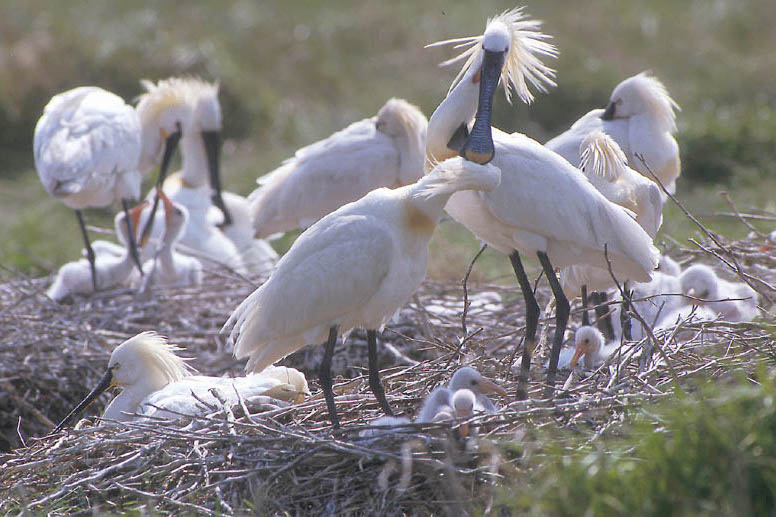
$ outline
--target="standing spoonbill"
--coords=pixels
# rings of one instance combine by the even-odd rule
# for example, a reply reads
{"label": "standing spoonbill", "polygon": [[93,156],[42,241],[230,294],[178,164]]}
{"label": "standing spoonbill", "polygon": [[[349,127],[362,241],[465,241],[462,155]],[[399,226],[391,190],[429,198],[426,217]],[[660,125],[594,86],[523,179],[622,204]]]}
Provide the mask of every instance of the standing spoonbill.
{"label": "standing spoonbill", "polygon": [[[105,207],[120,199],[124,210],[126,225],[131,224],[131,218],[127,216],[129,201],[139,199],[142,176],[138,169],[141,150],[141,125],[136,111],[118,96],[99,87],[78,87],[56,95],[47,104],[34,130],[34,155],[36,168],[45,190],[75,212],[86,248],[94,292],[98,289],[95,253],[91,246],[81,210],[91,207]],[[143,274],[132,227],[127,231],[132,259]]]}
{"label": "standing spoonbill", "polygon": [[423,168],[427,120],[418,108],[401,99],[391,98],[379,111],[377,116],[356,122],[325,139],[298,150],[293,158],[286,160],[280,167],[258,179],[260,186],[249,197],[256,236],[262,238],[278,233],[283,233],[299,227],[308,227],[322,217],[345,204],[359,199],[372,190],[382,187],[394,188],[416,182],[423,174]]}
{"label": "standing spoonbill", "polygon": [[179,348],[168,343],[166,339],[153,332],[145,331],[127,340],[114,349],[109,360],[107,371],[93,390],[57,426],[53,432],[57,432],[63,428],[96,398],[107,389],[117,386],[124,389],[109,403],[102,416],[104,420],[127,421],[134,419],[133,415],[175,418],[185,415],[201,415],[206,413],[202,406],[202,402],[218,406],[218,401],[211,391],[215,387],[228,405],[239,403],[238,396],[245,401],[258,396],[265,396],[288,402],[299,402],[304,395],[309,392],[304,374],[292,368],[272,367],[262,372],[238,378],[214,377],[194,375],[191,367],[175,353]]}
{"label": "standing spoonbill", "polygon": [[484,35],[437,43],[433,45],[454,43],[471,47],[449,63],[468,58],[446,97],[429,120],[426,154],[429,159],[442,160],[459,153],[481,163],[491,161],[503,173],[499,188],[486,192],[460,192],[453,195],[446,207],[447,212],[490,246],[509,256],[526,302],[526,332],[518,392],[520,399],[525,397],[531,354],[534,347],[539,316],[539,307],[521,261],[519,252],[537,256],[547,277],[556,301],[556,325],[547,377],[548,395],[552,394],[559,355],[569,314],[569,305],[554,270],[581,263],[606,269],[605,245],[615,274],[646,282],[659,256],[649,237],[624,209],[610,202],[590,184],[584,174],[559,155],[522,134],[507,134],[490,127],[492,101],[500,78],[503,82],[507,96],[513,86],[524,103],[532,100],[528,82],[540,89],[552,84],[553,70],[542,63],[539,56],[556,56],[556,49],[544,40],[549,37],[538,31],[539,22],[525,18],[521,7],[489,20]]}
{"label": "standing spoonbill", "polygon": [[[65,264],[60,268],[54,281],[47,291],[47,296],[56,301],[60,301],[72,294],[88,294],[101,289],[107,289],[122,286],[128,282],[135,267],[129,243],[130,239],[129,228],[137,228],[141,212],[146,205],[146,201],[127,212],[120,212],[115,216],[114,223],[117,237],[124,247],[121,255],[106,252],[96,256],[94,263],[83,259]],[[133,221],[127,225],[125,220],[127,216]]]}
{"label": "standing spoonbill", "polygon": [[565,158],[573,165],[578,166],[581,160],[580,145],[588,134],[597,130],[603,131],[614,139],[626,155],[630,166],[653,182],[653,178],[636,154],[641,155],[660,181],[671,193],[675,193],[675,183],[681,172],[678,144],[672,135],[676,132],[676,111],[680,109],[677,103],[671,98],[662,82],[646,71],[620,82],[615,88],[605,109],[595,109],[580,118],[565,132],[549,141],[545,145]]}
{"label": "standing spoonbill", "polygon": [[493,190],[501,180],[499,170],[492,166],[481,166],[458,157],[441,163],[415,183],[395,189],[381,188],[373,191],[357,201],[345,205],[321,219],[304,232],[281,259],[268,281],[246,298],[231,315],[221,331],[232,328],[228,339],[237,358],[249,357],[247,370],[261,370],[307,344],[326,342],[325,354],[320,369],[320,378],[333,428],[339,427],[332,385],[330,366],[338,334],[359,327],[367,329],[370,386],[385,414],[392,415],[379,377],[375,335],[415,291],[425,277],[429,241],[447,201],[454,192],[465,189]]}
{"label": "standing spoonbill", "polygon": [[[269,271],[278,259],[277,253],[265,242],[254,239],[247,199],[222,190],[220,175],[220,135],[222,127],[222,113],[218,97],[219,85],[194,78],[171,78],[154,84],[149,82],[143,83],[148,92],[141,98],[141,104],[157,105],[170,98],[185,106],[186,116],[182,121],[180,142],[182,162],[181,170],[167,178],[160,185],[169,198],[188,209],[189,218],[181,238],[181,244],[239,272],[247,272],[247,265],[260,264],[259,272]],[[152,208],[150,213],[155,220],[146,219],[142,239],[146,239],[152,234],[159,238],[163,227],[163,217]],[[152,193],[155,205],[159,198]]]}

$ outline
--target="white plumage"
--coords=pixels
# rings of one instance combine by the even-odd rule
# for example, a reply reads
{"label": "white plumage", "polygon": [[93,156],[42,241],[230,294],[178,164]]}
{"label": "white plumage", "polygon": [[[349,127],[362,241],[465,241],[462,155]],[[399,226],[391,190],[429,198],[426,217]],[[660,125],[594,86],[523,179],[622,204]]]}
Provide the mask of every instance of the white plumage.
{"label": "white plumage", "polygon": [[[196,258],[178,253],[175,248],[186,225],[189,216],[186,208],[181,205],[174,203],[165,195],[163,191],[159,190],[159,194],[164,205],[165,227],[154,258],[145,263],[143,269],[148,274],[147,283],[162,287],[180,287],[201,285],[203,273],[201,262]],[[134,282],[141,282],[141,278],[135,277]]]}
{"label": "white plumage", "polygon": [[257,397],[267,397],[273,401],[298,402],[309,392],[304,374],[292,368],[272,367],[262,372],[239,378],[220,378],[192,375],[193,371],[175,352],[181,349],[168,343],[166,339],[152,332],[142,332],[119,345],[112,353],[108,365],[107,371],[96,388],[57,426],[56,431],[62,428],[105,390],[114,386],[122,386],[122,390],[107,406],[101,418],[108,420],[130,421],[137,415],[176,419],[184,415],[204,415],[213,409],[202,404],[197,398],[216,408],[223,407],[212,391],[217,390],[218,395],[228,407],[238,404],[238,395],[246,403]]}
{"label": "white plumage", "polygon": [[256,237],[264,237],[302,227],[308,227],[322,217],[345,204],[359,199],[370,191],[382,187],[394,188],[413,183],[423,175],[423,166],[427,121],[419,109],[403,100],[394,98],[389,100],[374,117],[356,122],[325,139],[298,150],[293,158],[286,161],[277,169],[258,179],[259,187],[249,197]]}
{"label": "white plumage", "polygon": [[[108,248],[112,251],[107,251],[97,254],[95,264],[97,289],[106,289],[115,288],[127,285],[130,277],[135,270],[128,244],[129,240],[124,212],[119,212],[114,219],[114,225],[117,237],[124,247],[118,248],[114,244]],[[46,294],[55,301],[60,301],[73,294],[89,294],[95,291],[89,262],[85,258],[77,261],[64,264],[59,270],[52,284]],[[138,205],[129,212],[132,219],[132,228],[136,228],[144,205]],[[120,255],[112,252],[117,249],[121,249]]]}
{"label": "white plumage", "polygon": [[664,186],[671,192],[675,192],[675,183],[681,172],[678,146],[673,136],[676,131],[675,111],[680,108],[670,97],[664,85],[655,77],[643,72],[621,82],[613,91],[607,109],[596,109],[589,112],[574,123],[569,130],[547,142],[546,146],[564,157],[573,165],[578,166],[581,160],[580,144],[593,131],[603,131],[615,140],[627,157],[629,165],[650,180],[654,180],[636,155],[641,155]]}
{"label": "white plumage", "polygon": [[[662,204],[659,186],[628,167],[625,155],[614,140],[601,131],[596,129],[583,139],[581,146],[581,161],[580,168],[593,186],[610,201],[629,210],[635,215],[635,219],[650,237],[654,238],[662,223]],[[561,282],[567,296],[574,297],[584,285],[591,291],[605,290],[615,284],[608,269],[579,265],[574,265],[561,271]],[[619,278],[620,283],[629,278]]]}
{"label": "white plumage", "polygon": [[355,327],[379,329],[404,303],[420,284],[425,275],[428,242],[449,196],[459,189],[492,189],[498,184],[500,173],[495,167],[479,165],[457,158],[439,164],[434,171],[414,184],[393,190],[384,188],[373,191],[359,200],[344,206],[320,220],[300,236],[286,255],[282,257],[270,279],[241,303],[224,326],[224,330],[233,327],[229,339],[238,358],[249,356],[248,370],[260,370],[307,344],[324,342],[331,327],[337,325],[344,333]]}
{"label": "white plumage", "polygon": [[141,146],[141,133],[140,122],[135,110],[122,99],[114,94],[97,87],[79,87],[54,96],[46,106],[36,126],[34,136],[34,152],[36,168],[46,191],[72,209],[78,210],[90,207],[102,207],[122,199],[135,199],[139,197],[142,178],[138,168]]}
{"label": "white plumage", "polygon": [[503,396],[507,395],[506,391],[494,382],[484,377],[475,369],[471,367],[462,367],[455,372],[447,386],[442,386],[435,389],[425,398],[415,421],[419,423],[427,423],[450,417],[461,417],[468,416],[475,412],[493,413],[498,411],[498,407],[487,397],[485,393],[497,393]]}

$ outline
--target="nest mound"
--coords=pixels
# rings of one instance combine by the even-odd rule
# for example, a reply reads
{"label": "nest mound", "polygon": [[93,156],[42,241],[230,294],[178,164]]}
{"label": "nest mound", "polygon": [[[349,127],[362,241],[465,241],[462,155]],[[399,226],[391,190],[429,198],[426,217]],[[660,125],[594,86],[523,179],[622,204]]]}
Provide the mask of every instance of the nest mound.
{"label": "nest mound", "polygon": [[[331,432],[321,390],[301,404],[257,414],[246,407],[216,408],[211,414],[183,424],[130,423],[102,426],[87,423],[65,433],[46,435],[99,381],[113,347],[142,330],[153,330],[170,337],[205,375],[241,375],[244,363],[233,359],[218,333],[232,309],[254,289],[256,284],[223,271],[208,271],[205,284],[197,288],[155,291],[141,298],[129,290],[106,292],[64,306],[45,298],[46,279],[7,278],[0,289],[0,451],[0,510],[70,513],[98,508],[113,512],[144,506],[154,512],[234,514],[252,510],[267,513],[419,514],[468,512],[491,507],[500,481],[520,470],[525,453],[506,444],[519,442],[528,430],[544,426],[582,426],[600,433],[619,423],[627,410],[673,393],[673,388],[696,376],[716,376],[735,369],[755,370],[758,363],[774,356],[772,304],[776,291],[776,256],[764,236],[731,242],[717,236],[697,242],[697,249],[674,250],[670,254],[684,263],[703,261],[747,281],[761,294],[761,317],[753,323],[708,322],[683,324],[637,343],[627,343],[606,364],[583,377],[561,370],[562,387],[553,400],[542,399],[546,348],[540,346],[532,371],[528,401],[500,400],[505,406],[499,414],[474,417],[480,434],[461,440],[455,427],[445,424],[411,424],[375,438],[359,436],[381,412],[367,385],[365,339],[357,332],[336,349],[335,373],[341,376],[335,390],[343,430]],[[425,396],[463,364],[471,364],[516,394],[515,358],[522,348],[524,309],[518,287],[427,282],[381,336],[383,379],[390,402],[399,415],[414,416]],[[322,347],[311,347],[288,357],[283,364],[300,368],[314,381]],[[544,314],[541,343],[552,330],[553,317]],[[549,290],[540,285],[537,292],[540,305],[550,301]],[[572,312],[572,327],[581,320],[578,310]],[[643,352],[645,345],[653,349],[651,360]],[[464,312],[463,293],[471,304]]]}

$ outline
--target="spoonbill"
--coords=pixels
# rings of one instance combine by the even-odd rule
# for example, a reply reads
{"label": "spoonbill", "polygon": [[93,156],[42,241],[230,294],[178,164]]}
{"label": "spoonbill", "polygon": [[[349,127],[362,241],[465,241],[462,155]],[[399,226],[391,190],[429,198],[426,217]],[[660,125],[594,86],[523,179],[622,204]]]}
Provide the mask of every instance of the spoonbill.
{"label": "spoonbill", "polygon": [[258,396],[268,396],[274,399],[290,402],[298,402],[308,391],[306,379],[302,373],[292,368],[272,367],[263,372],[238,378],[213,377],[193,375],[193,369],[175,353],[181,349],[168,343],[167,339],[147,330],[127,340],[114,349],[109,360],[107,370],[95,388],[63,419],[53,432],[61,430],[96,398],[109,388],[117,386],[124,389],[107,406],[102,416],[103,420],[130,421],[136,415],[176,418],[181,414],[194,415],[204,414],[200,401],[217,406],[217,399],[210,391],[215,388],[230,405],[238,404],[238,396],[246,401]]}
{"label": "spoonbill", "polygon": [[423,175],[423,167],[427,120],[419,109],[402,99],[392,98],[381,108],[376,116],[356,122],[325,139],[298,150],[293,158],[286,160],[280,167],[258,179],[259,187],[249,197],[256,236],[264,238],[300,227],[307,227],[322,217],[345,204],[358,199],[376,188],[385,187],[393,188],[414,183]]}
{"label": "spoonbill", "polygon": [[[218,97],[219,85],[194,78],[172,78],[155,83],[144,82],[147,93],[141,98],[140,105],[155,106],[171,98],[182,107],[180,140],[182,169],[160,183],[168,197],[188,210],[189,218],[181,238],[181,244],[241,273],[248,272],[247,265],[260,264],[259,272],[269,271],[277,260],[277,253],[265,242],[254,239],[248,202],[241,196],[223,191],[221,186],[219,153],[222,124],[222,113]],[[163,217],[152,209],[153,220],[146,218],[142,239],[147,239],[150,234],[160,237]],[[155,205],[158,199],[153,193]]]}
{"label": "spoonbill", "polygon": [[679,263],[668,255],[662,254],[660,259],[657,271],[673,276],[677,277],[681,275],[682,269]]}
{"label": "spoonbill", "polygon": [[381,188],[373,191],[357,201],[345,205],[319,220],[303,233],[281,259],[269,279],[238,306],[223,327],[222,333],[231,327],[228,343],[233,344],[236,358],[248,357],[247,370],[261,370],[307,344],[327,342],[320,370],[321,382],[333,428],[339,427],[332,386],[330,366],[338,334],[359,327],[367,328],[370,386],[385,413],[392,414],[381,384],[377,366],[376,333],[408,299],[424,279],[426,267],[429,241],[447,201],[454,192],[465,189],[492,190],[500,181],[500,171],[492,166],[481,166],[458,157],[441,163],[415,183],[395,189]]}
{"label": "spoonbill", "polygon": [[[498,411],[497,406],[484,394],[489,393],[497,393],[505,397],[508,393],[497,384],[481,375],[477,370],[471,367],[462,367],[455,372],[447,386],[442,386],[435,389],[426,397],[416,418],[416,422],[433,422],[440,413],[457,414],[455,396],[459,392],[465,391],[471,394],[472,402],[469,414],[473,411],[492,413]],[[469,395],[463,394],[458,405],[467,406],[466,400]]]}
{"label": "spoonbill", "polygon": [[[34,156],[36,168],[45,190],[75,212],[85,245],[91,275],[93,291],[98,289],[98,276],[95,263],[96,258],[85,227],[82,210],[91,207],[105,207],[117,200],[121,201],[125,215],[124,222],[129,225],[132,218],[128,217],[129,201],[139,199],[142,176],[138,169],[141,150],[141,123],[135,110],[120,97],[99,87],[87,86],[72,89],[56,95],[49,101],[36,125],[34,133]],[[129,238],[131,258],[143,274],[132,228],[125,233]]]}
{"label": "spoonbill", "polygon": [[691,301],[695,305],[704,305],[722,316],[723,320],[736,322],[741,321],[751,321],[757,314],[757,292],[747,285],[742,283],[729,282],[718,277],[712,268],[704,264],[696,264],[684,270],[680,276],[681,288],[683,293],[688,296],[700,299]]}
{"label": "spoonbill", "polygon": [[145,270],[149,272],[149,277],[147,281],[155,284],[160,287],[171,286],[183,287],[201,285],[203,273],[201,262],[196,258],[176,252],[175,247],[186,225],[188,218],[188,211],[182,206],[171,201],[162,190],[158,188],[158,194],[164,205],[165,227],[155,257],[144,264]]}
{"label": "spoonbill", "polygon": [[[662,204],[660,188],[656,184],[627,166],[627,158],[614,140],[602,131],[596,130],[589,133],[583,140],[580,147],[581,155],[580,167],[594,187],[610,201],[628,209],[635,215],[635,219],[650,237],[654,238],[662,223]],[[560,280],[566,295],[572,297],[581,291],[583,287],[592,291],[590,297],[595,306],[599,326],[609,340],[614,339],[614,333],[606,308],[597,304],[607,301],[606,289],[615,285],[608,269],[581,265],[573,265],[562,270]],[[583,295],[583,303],[587,302]]]}
{"label": "spoonbill", "polygon": [[620,82],[615,88],[605,109],[592,110],[574,123],[569,130],[547,142],[546,146],[564,157],[573,165],[578,166],[580,162],[580,144],[589,133],[600,129],[612,137],[627,155],[628,164],[648,179],[654,179],[636,155],[641,155],[660,181],[671,193],[675,193],[675,183],[681,172],[678,144],[672,135],[676,132],[676,113],[680,108],[670,96],[664,84],[646,71]]}
{"label": "spoonbill", "polygon": [[[111,253],[104,253],[97,255],[94,264],[87,260],[82,259],[78,261],[65,264],[60,268],[54,281],[47,291],[47,296],[56,301],[60,301],[73,294],[89,294],[100,289],[107,289],[121,286],[127,283],[134,269],[134,260],[130,251],[130,227],[136,229],[141,212],[146,205],[145,202],[133,208],[128,213],[120,212],[114,217],[114,225],[117,237],[124,247],[122,255],[115,255]],[[133,221],[128,225],[125,220],[127,216]]]}
{"label": "spoonbill", "polygon": [[541,62],[540,56],[554,57],[557,52],[538,29],[541,22],[528,19],[518,7],[489,20],[484,35],[441,42],[433,45],[455,43],[469,48],[449,63],[467,59],[450,91],[429,120],[426,158],[441,160],[458,153],[482,163],[490,160],[502,172],[502,181],[497,189],[487,192],[460,192],[453,195],[446,207],[447,212],[490,246],[509,256],[526,302],[526,333],[518,393],[521,398],[525,397],[528,372],[539,316],[539,307],[521,261],[520,252],[537,256],[548,279],[556,301],[556,326],[548,375],[548,384],[551,393],[569,312],[569,305],[554,270],[580,263],[606,269],[605,245],[615,274],[645,282],[657,263],[658,254],[649,237],[625,209],[610,202],[590,184],[584,174],[559,155],[522,134],[507,134],[496,129],[490,134],[491,101],[501,77],[509,100],[511,87],[526,104],[533,99],[528,83],[541,90],[553,84],[553,70]]}
{"label": "spoonbill", "polygon": [[619,348],[619,343],[615,342],[606,344],[604,336],[599,329],[591,326],[582,326],[575,332],[575,351],[573,356],[570,361],[569,366],[575,368],[580,358],[584,356],[583,363],[587,369],[592,369],[597,367],[601,364]]}

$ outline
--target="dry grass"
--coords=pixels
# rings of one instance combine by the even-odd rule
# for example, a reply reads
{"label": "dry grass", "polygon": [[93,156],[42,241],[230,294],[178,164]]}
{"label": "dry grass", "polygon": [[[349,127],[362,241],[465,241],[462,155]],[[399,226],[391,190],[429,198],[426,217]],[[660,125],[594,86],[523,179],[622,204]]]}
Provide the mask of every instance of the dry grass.
{"label": "dry grass", "polygon": [[[584,426],[596,436],[618,426],[627,410],[684,389],[689,378],[714,378],[732,370],[753,371],[759,362],[774,358],[773,317],[767,312],[755,323],[716,322],[684,324],[670,332],[657,333],[652,361],[639,365],[638,354],[645,343],[628,343],[601,368],[585,376],[563,374],[567,381],[554,400],[542,400],[544,347],[540,347],[532,372],[529,401],[499,401],[507,406],[497,415],[475,417],[480,429],[478,437],[461,441],[448,425],[410,425],[374,440],[358,436],[380,412],[361,369],[366,365],[364,340],[357,332],[340,352],[334,367],[347,378],[335,387],[343,429],[332,433],[320,392],[302,404],[264,413],[247,407],[215,408],[209,416],[194,419],[190,425],[141,423],[99,426],[88,422],[78,429],[47,437],[49,430],[97,383],[113,347],[141,330],[154,329],[180,344],[201,373],[240,375],[242,364],[232,359],[217,333],[232,308],[254,288],[252,282],[213,268],[202,288],[155,292],[143,299],[128,291],[106,292],[70,305],[57,305],[44,296],[45,281],[11,277],[0,288],[0,390],[8,395],[0,410],[2,446],[15,449],[0,458],[0,511],[30,509],[58,514],[97,508],[113,512],[144,506],[158,512],[237,513],[254,508],[260,512],[417,514],[474,512],[492,506],[496,485],[530,466],[531,448],[525,438],[531,429]],[[517,288],[494,285],[469,286],[468,295],[475,300],[500,297],[502,303],[484,307],[473,305],[466,315],[467,337],[461,340],[462,289],[460,283],[426,283],[381,339],[391,350],[380,357],[386,391],[397,413],[413,416],[425,395],[463,363],[472,364],[514,392],[517,378],[511,365],[523,335],[522,305]],[[762,236],[732,242],[715,235],[716,240],[698,240],[699,248],[676,250],[671,254],[685,262],[699,260],[719,266],[721,256],[760,292],[763,306],[770,309],[776,283],[776,257]],[[286,359],[314,378],[319,346]],[[524,448],[519,455],[501,445],[522,440]],[[552,330],[552,314],[542,324],[543,342]],[[549,301],[549,291],[540,284],[538,294],[541,305]]]}

